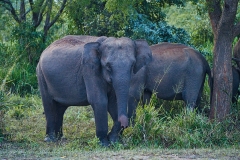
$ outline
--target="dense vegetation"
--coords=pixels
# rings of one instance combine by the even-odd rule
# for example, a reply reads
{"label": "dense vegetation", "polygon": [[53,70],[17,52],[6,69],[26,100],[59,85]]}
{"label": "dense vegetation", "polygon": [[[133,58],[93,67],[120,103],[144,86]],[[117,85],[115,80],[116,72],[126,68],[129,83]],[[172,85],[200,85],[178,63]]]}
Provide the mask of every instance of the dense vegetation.
{"label": "dense vegetation", "polygon": [[[49,153],[52,148],[42,142],[45,131],[45,120],[37,83],[35,69],[41,53],[50,43],[59,38],[69,34],[90,35],[103,36],[101,35],[118,37],[125,36],[134,39],[144,38],[151,44],[155,44],[163,42],[183,43],[193,47],[201,52],[212,67],[213,57],[212,51],[213,47],[213,34],[211,28],[204,1],[195,1],[173,0],[156,1],[138,0],[131,1],[127,0],[120,1],[116,0],[103,0],[99,1],[91,0],[75,0],[69,1],[64,5],[65,1],[49,1],[39,0],[33,1],[34,5],[27,2],[14,0],[8,0],[4,1],[0,0],[0,97],[0,142],[8,142],[15,143],[22,148],[28,147],[35,149],[42,145]],[[217,121],[211,122],[204,113],[189,113],[181,102],[169,102],[158,100],[154,96],[151,103],[143,108],[139,107],[137,111],[136,123],[134,127],[130,127],[125,130],[122,138],[123,144],[115,144],[114,147],[118,149],[131,149],[139,146],[143,147],[147,146],[165,148],[172,148],[176,149],[183,148],[235,147],[239,149],[240,137],[240,109],[239,105],[231,107],[230,115],[221,123]],[[93,114],[90,107],[73,107],[67,110],[64,121],[64,132],[67,140],[60,143],[58,147],[69,150],[77,150],[81,148],[85,150],[93,150],[98,148],[98,140],[94,138],[95,132],[94,128]],[[202,101],[202,106],[209,109],[210,105],[209,103],[210,91],[206,84],[204,91],[204,95]],[[25,9],[34,8],[21,15],[21,10],[22,4],[25,5]],[[10,11],[11,9],[10,2],[15,10],[15,18]],[[37,14],[42,18],[35,20]],[[60,10],[64,6],[63,12]],[[56,16],[60,13],[59,17]]]}

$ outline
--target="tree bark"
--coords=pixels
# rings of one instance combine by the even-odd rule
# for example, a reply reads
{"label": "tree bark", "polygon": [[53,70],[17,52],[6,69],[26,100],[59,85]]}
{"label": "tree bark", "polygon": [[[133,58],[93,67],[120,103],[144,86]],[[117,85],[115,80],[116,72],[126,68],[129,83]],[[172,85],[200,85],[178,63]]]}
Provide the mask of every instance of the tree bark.
{"label": "tree bark", "polygon": [[235,36],[236,31],[235,29],[234,22],[236,15],[238,0],[225,0],[223,5],[220,0],[206,0],[208,6],[208,10],[211,23],[214,35],[214,46],[213,53],[214,57],[213,68],[213,93],[211,103],[209,119],[215,119],[220,121],[226,118],[226,116],[230,113],[232,94],[232,66],[231,62],[232,56],[232,43]]}
{"label": "tree bark", "polygon": [[210,119],[216,119],[221,121],[222,120],[228,115],[230,110],[232,97],[232,77],[231,60],[231,56],[232,46],[231,48],[232,40],[227,36],[217,36],[219,37],[214,45],[214,52],[213,50],[214,55],[213,70],[213,92],[211,105],[210,112]]}

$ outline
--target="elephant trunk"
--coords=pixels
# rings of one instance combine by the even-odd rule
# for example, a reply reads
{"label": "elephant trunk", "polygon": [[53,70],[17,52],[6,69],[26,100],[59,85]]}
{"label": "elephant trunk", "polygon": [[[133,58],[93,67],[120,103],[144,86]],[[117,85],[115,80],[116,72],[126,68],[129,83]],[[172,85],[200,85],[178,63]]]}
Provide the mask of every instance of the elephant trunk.
{"label": "elephant trunk", "polygon": [[128,126],[127,110],[128,100],[129,91],[130,83],[130,74],[126,79],[126,76],[117,76],[113,82],[113,86],[116,94],[118,110],[118,120],[121,124],[122,129],[123,128],[127,128]]}

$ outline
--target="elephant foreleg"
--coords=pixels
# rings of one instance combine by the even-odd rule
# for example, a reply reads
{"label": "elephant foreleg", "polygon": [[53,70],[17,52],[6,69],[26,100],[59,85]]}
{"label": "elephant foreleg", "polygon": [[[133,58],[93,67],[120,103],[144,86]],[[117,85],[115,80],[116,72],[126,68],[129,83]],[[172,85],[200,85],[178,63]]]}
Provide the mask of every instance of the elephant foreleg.
{"label": "elephant foreleg", "polygon": [[91,105],[94,111],[95,120],[96,128],[96,135],[98,139],[99,137],[100,143],[103,146],[109,146],[109,143],[107,137],[108,127],[108,123],[107,106],[107,99],[104,100],[104,98],[99,98],[102,100],[95,100],[93,104],[92,102]]}
{"label": "elephant foreleg", "polygon": [[110,142],[115,142],[119,141],[119,135],[121,135],[123,130],[121,130],[121,125],[119,121],[118,120],[118,111],[116,97],[114,93],[112,93],[109,95],[108,110],[108,111],[114,123],[112,128],[109,134],[108,133],[108,138]]}

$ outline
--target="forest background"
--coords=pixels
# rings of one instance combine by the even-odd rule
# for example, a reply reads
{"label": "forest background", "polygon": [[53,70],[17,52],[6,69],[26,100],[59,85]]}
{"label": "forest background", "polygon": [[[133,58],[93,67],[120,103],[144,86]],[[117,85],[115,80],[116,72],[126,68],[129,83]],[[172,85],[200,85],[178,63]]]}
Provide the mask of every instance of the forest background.
{"label": "forest background", "polygon": [[[49,146],[43,143],[45,121],[38,88],[35,69],[42,51],[55,40],[70,34],[78,35],[109,36],[120,37],[124,36],[134,39],[146,39],[150,45],[164,42],[181,43],[192,47],[201,52],[214,70],[214,74],[219,74],[218,66],[226,66],[229,72],[222,76],[231,77],[231,65],[237,65],[231,61],[232,53],[232,46],[238,43],[239,29],[238,23],[240,16],[238,1],[223,0],[135,0],[131,1],[125,0],[80,0],[0,0],[0,139],[3,149],[10,150],[17,147],[18,152],[2,152],[2,156],[7,153],[13,157],[19,154],[24,157],[22,153],[27,148],[31,154],[37,147],[42,146],[41,152],[34,156],[46,156],[46,153],[53,152],[61,157],[62,150],[73,151],[83,148],[87,150],[99,149],[97,145],[97,140],[94,136],[94,126],[91,108],[85,107],[77,107],[69,109],[65,116],[64,131],[68,140],[56,146]],[[220,100],[227,100],[215,109],[211,109],[212,115],[211,119],[218,119],[214,121],[209,121],[207,115],[194,113],[186,113],[183,102],[169,102],[158,100],[153,96],[152,103],[143,109],[139,107],[136,125],[125,132],[123,139],[125,145],[117,144],[114,149],[126,149],[146,146],[177,149],[182,148],[197,148],[232,147],[239,150],[240,136],[240,126],[239,121],[240,109],[238,105],[234,106],[228,101],[231,94],[231,82],[225,81],[221,83],[229,90],[224,91],[225,96],[221,99],[222,94],[215,90],[216,94],[219,94]],[[201,105],[209,109],[211,105],[209,101],[210,90],[207,83],[204,88],[204,94]],[[220,54],[217,45],[226,46],[226,53]],[[226,38],[229,44],[220,45],[221,38]],[[222,56],[223,62],[216,62],[216,56]],[[236,10],[228,13],[227,5]],[[224,36],[221,32],[231,36],[231,37]],[[221,107],[225,107],[224,112]]]}

